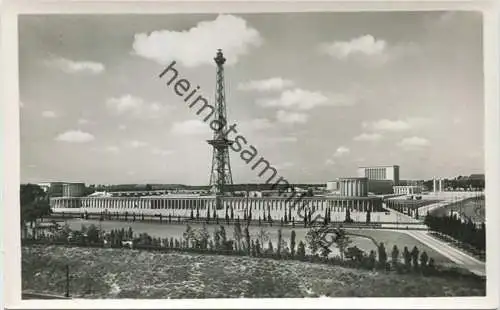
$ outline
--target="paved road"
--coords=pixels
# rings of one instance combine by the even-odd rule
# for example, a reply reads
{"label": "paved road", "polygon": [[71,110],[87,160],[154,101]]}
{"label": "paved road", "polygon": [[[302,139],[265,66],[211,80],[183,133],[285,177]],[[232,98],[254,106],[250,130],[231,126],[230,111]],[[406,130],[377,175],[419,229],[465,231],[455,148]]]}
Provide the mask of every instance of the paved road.
{"label": "paved road", "polygon": [[429,235],[427,231],[407,230],[409,231],[403,231],[417,240],[425,244],[457,264],[467,269],[473,273],[480,276],[486,276],[486,268],[485,263],[465,253],[458,249],[453,247],[446,243]]}

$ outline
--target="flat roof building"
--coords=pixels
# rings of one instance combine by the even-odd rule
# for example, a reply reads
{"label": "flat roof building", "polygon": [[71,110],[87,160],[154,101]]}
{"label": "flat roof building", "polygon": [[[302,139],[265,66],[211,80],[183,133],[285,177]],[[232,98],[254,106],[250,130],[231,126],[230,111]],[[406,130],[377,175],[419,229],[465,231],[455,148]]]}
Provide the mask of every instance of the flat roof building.
{"label": "flat roof building", "polygon": [[85,195],[85,183],[64,183],[62,187],[62,196],[65,197],[81,197]]}
{"label": "flat roof building", "polygon": [[400,175],[400,167],[397,165],[387,165],[385,166],[376,166],[358,167],[358,177],[365,177],[369,180],[388,180],[392,181],[395,186],[399,183]]}

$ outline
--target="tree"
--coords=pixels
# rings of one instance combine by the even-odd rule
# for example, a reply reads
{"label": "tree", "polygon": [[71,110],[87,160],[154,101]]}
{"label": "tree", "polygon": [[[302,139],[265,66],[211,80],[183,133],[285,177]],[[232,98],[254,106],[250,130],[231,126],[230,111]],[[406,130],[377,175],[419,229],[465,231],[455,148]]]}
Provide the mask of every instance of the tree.
{"label": "tree", "polygon": [[351,218],[350,213],[350,209],[348,206],[346,209],[345,221],[343,222],[347,223],[351,223],[354,221]]}
{"label": "tree", "polygon": [[423,251],[420,256],[420,265],[422,268],[426,268],[428,263],[428,258],[429,258],[426,252],[424,251]]}
{"label": "tree", "polygon": [[269,239],[269,233],[263,228],[261,228],[257,234],[257,238],[260,242],[261,245],[264,245]]}
{"label": "tree", "polygon": [[379,263],[381,268],[385,268],[387,260],[387,256],[384,244],[381,242],[378,247],[378,257]]}
{"label": "tree", "polygon": [[303,241],[300,241],[298,245],[297,251],[297,255],[300,259],[304,259],[305,257],[305,245]]}
{"label": "tree", "polygon": [[275,253],[274,252],[273,245],[271,240],[269,240],[268,245],[268,252],[271,254]]}
{"label": "tree", "polygon": [[209,233],[206,225],[204,223],[202,227],[203,228],[199,231],[198,235],[199,234],[200,245],[201,249],[206,250],[208,246],[209,237]]}
{"label": "tree", "polygon": [[221,246],[223,250],[228,250],[228,242],[225,230],[225,227],[221,225],[219,231],[221,243]]}
{"label": "tree", "polygon": [[153,189],[152,185],[150,184],[146,184],[145,189],[145,191],[152,191]]}
{"label": "tree", "polygon": [[418,269],[419,265],[418,261],[419,255],[419,251],[417,247],[415,246],[414,246],[411,252],[411,256],[413,267],[416,269]]}
{"label": "tree", "polygon": [[399,250],[397,246],[395,245],[394,244],[391,254],[391,260],[393,265],[396,266],[398,265],[399,261]]}
{"label": "tree", "polygon": [[408,269],[412,268],[411,267],[412,256],[407,247],[407,246],[404,247],[403,256],[406,268]]}
{"label": "tree", "polygon": [[251,246],[251,241],[249,232],[248,227],[247,225],[245,228],[245,235],[246,245],[247,253],[250,254]]}
{"label": "tree", "polygon": [[434,269],[435,267],[435,262],[433,258],[430,258],[428,262],[428,268],[430,269]]}
{"label": "tree", "polygon": [[186,226],[186,230],[183,234],[183,238],[187,243],[188,248],[189,246],[190,241],[195,239],[194,232],[190,225],[188,223]]}
{"label": "tree", "polygon": [[219,251],[221,247],[220,236],[218,229],[219,228],[215,228],[214,231],[214,238],[213,236],[215,250]]}
{"label": "tree", "polygon": [[33,184],[23,184],[20,188],[21,221],[22,226],[29,222],[31,227],[33,227],[33,223],[38,219],[42,218],[51,214],[51,210],[49,201],[49,197],[41,187],[37,185]]}
{"label": "tree", "polygon": [[237,248],[238,251],[241,251],[241,247],[242,233],[241,227],[239,221],[237,221],[234,226],[233,235],[234,239],[236,240]]}
{"label": "tree", "polygon": [[295,256],[296,236],[295,230],[292,230],[290,240],[290,251],[291,257],[293,257]]}
{"label": "tree", "polygon": [[261,255],[261,244],[258,239],[255,241],[255,245],[256,255],[259,256]]}
{"label": "tree", "polygon": [[336,246],[339,250],[341,259],[343,260],[345,251],[347,248],[352,242],[346,233],[344,229],[338,229],[336,238],[334,240]]}
{"label": "tree", "polygon": [[282,245],[282,230],[280,229],[278,229],[278,236],[277,253],[278,257],[282,256],[281,255]]}
{"label": "tree", "polygon": [[256,255],[256,247],[254,241],[255,240],[251,240],[251,256],[255,257]]}
{"label": "tree", "polygon": [[372,250],[371,250],[368,257],[368,267],[371,271],[375,266],[376,260],[376,256],[374,251]]}
{"label": "tree", "polygon": [[364,256],[364,252],[356,246],[351,247],[347,248],[345,256],[346,256],[346,259],[349,259],[358,262],[362,262]]}
{"label": "tree", "polygon": [[313,228],[307,231],[306,236],[305,236],[308,247],[311,252],[312,255],[316,255],[321,246],[321,243],[325,240],[321,238],[323,237],[322,236],[318,229],[313,229]]}

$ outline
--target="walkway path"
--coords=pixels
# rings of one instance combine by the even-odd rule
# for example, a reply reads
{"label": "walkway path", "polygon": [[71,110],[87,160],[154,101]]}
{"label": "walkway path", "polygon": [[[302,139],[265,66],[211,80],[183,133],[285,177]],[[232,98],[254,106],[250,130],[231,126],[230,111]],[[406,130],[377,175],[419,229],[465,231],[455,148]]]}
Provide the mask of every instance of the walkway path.
{"label": "walkway path", "polygon": [[448,258],[452,261],[465,268],[477,275],[482,276],[486,276],[486,268],[485,263],[465,253],[458,249],[451,246],[445,242],[435,238],[426,231],[407,230],[409,231],[400,231],[407,234]]}

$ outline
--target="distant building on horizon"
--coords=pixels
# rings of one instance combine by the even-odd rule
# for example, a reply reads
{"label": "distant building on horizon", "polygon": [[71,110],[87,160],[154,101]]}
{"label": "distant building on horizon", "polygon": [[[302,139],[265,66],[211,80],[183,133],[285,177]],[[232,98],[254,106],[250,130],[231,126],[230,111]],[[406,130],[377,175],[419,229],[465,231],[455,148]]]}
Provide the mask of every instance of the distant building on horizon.
{"label": "distant building on horizon", "polygon": [[85,183],[63,183],[62,186],[62,196],[65,197],[84,197],[86,188]]}
{"label": "distant building on horizon", "polygon": [[392,181],[393,185],[398,185],[400,180],[400,167],[397,165],[386,165],[384,166],[374,166],[358,167],[358,177],[365,177],[369,180],[386,181]]}

